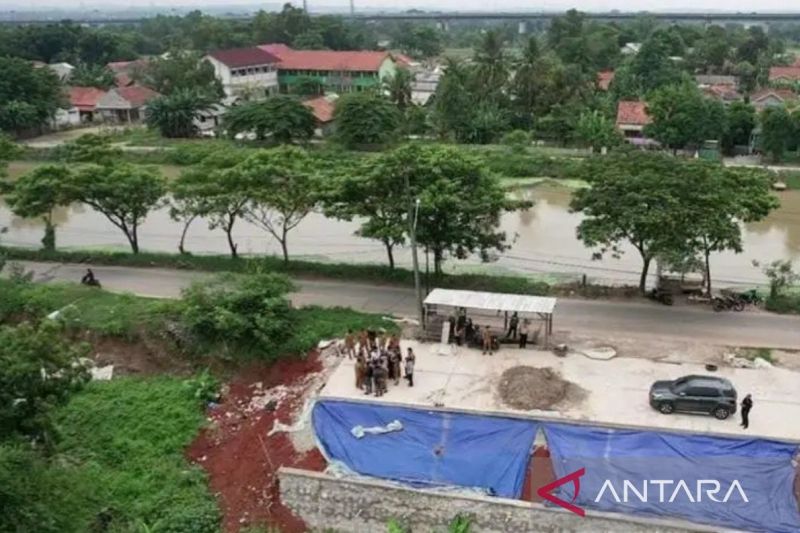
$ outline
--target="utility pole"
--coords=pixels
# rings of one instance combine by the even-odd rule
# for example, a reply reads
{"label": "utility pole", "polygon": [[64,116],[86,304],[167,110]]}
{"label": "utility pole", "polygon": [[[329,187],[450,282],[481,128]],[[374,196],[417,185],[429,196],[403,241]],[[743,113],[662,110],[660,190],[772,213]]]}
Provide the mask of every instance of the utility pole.
{"label": "utility pole", "polygon": [[415,290],[418,318],[420,326],[424,328],[423,302],[421,288],[416,236],[418,217],[420,202],[420,198],[413,199],[411,192],[408,176],[404,177],[406,191],[408,196],[408,215],[410,240],[412,251],[412,259],[414,275]]}

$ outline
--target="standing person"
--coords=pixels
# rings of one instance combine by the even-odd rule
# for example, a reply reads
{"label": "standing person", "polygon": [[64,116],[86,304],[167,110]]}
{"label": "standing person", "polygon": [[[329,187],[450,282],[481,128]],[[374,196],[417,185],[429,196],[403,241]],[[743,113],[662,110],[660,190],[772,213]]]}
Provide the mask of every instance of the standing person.
{"label": "standing person", "polygon": [[355,350],[356,340],[355,335],[352,329],[349,329],[345,338],[345,350],[349,359],[352,359],[356,354]]}
{"label": "standing person", "polygon": [[374,387],[374,370],[375,366],[371,360],[367,360],[365,363],[365,371],[364,380],[365,378],[364,386],[365,394],[369,396],[372,392]]}
{"label": "standing person", "polygon": [[365,352],[365,353],[369,353],[371,349],[369,342],[368,334],[366,330],[362,330],[359,334],[359,348]]}
{"label": "standing person", "polygon": [[741,403],[741,415],[742,421],[740,425],[746,430],[749,426],[749,413],[753,407],[753,403],[752,399],[751,394],[747,394]]}
{"label": "standing person", "polygon": [[483,354],[484,356],[488,350],[489,355],[493,355],[492,344],[492,336],[490,326],[487,324],[484,328],[482,336]]}
{"label": "standing person", "polygon": [[511,317],[509,323],[509,327],[505,338],[507,339],[511,338],[512,340],[516,339],[519,322],[518,312],[514,312]]}
{"label": "standing person", "polygon": [[356,386],[359,390],[363,390],[365,381],[366,373],[366,360],[364,356],[360,353],[356,356],[355,371]]}
{"label": "standing person", "polygon": [[375,384],[375,396],[378,397],[382,396],[387,390],[387,378],[388,372],[384,357],[380,361],[374,368]]}
{"label": "standing person", "polygon": [[520,326],[519,331],[520,338],[519,341],[519,347],[522,349],[526,348],[529,332],[529,327],[530,323],[529,319],[525,318]]}
{"label": "standing person", "polygon": [[402,371],[402,353],[399,347],[389,352],[390,356],[390,364],[392,368],[391,374],[394,376],[394,384],[398,386]]}
{"label": "standing person", "polygon": [[408,382],[410,387],[414,386],[413,382],[413,378],[415,362],[415,355],[412,349],[409,346],[405,362],[405,377]]}

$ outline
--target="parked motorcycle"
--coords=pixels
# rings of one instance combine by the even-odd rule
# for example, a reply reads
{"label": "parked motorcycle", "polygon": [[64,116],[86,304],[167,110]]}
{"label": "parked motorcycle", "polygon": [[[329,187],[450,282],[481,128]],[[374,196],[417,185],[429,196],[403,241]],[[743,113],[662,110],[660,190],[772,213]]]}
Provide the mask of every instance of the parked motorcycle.
{"label": "parked motorcycle", "polygon": [[673,305],[674,302],[672,293],[661,288],[657,287],[652,289],[647,293],[648,297],[665,305]]}
{"label": "parked motorcycle", "polygon": [[100,283],[95,276],[91,269],[87,269],[86,273],[81,279],[81,284],[87,286],[99,288],[102,288]]}
{"label": "parked motorcycle", "polygon": [[745,303],[740,297],[731,295],[720,295],[712,297],[712,307],[717,313],[726,310],[732,310],[738,312],[743,311],[745,307]]}

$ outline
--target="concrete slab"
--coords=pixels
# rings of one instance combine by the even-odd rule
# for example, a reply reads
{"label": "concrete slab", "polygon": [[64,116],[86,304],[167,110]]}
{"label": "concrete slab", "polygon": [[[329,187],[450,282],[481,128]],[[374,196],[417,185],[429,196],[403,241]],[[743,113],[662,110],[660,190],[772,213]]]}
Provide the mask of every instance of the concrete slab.
{"label": "concrete slab", "polygon": [[[709,374],[701,364],[662,362],[639,358],[618,357],[610,360],[594,360],[577,353],[560,358],[549,352],[527,349],[504,348],[492,356],[482,355],[479,350],[458,348],[454,355],[437,355],[438,345],[404,341],[401,348],[412,347],[417,355],[413,389],[402,379],[398,386],[390,383],[388,393],[382,397],[367,396],[355,388],[355,374],[352,360],[343,360],[320,393],[321,397],[372,401],[416,407],[438,407],[464,411],[578,421],[602,425],[635,427],[747,437],[757,436],[800,442],[800,373],[781,368],[745,369],[722,367],[713,374],[729,378],[734,383],[740,396],[751,392],[754,401],[749,430],[742,430],[738,415],[722,422],[710,416],[684,414],[662,415],[649,406],[647,395],[652,382],[659,379],[672,379],[689,374]],[[517,365],[551,368],[586,391],[583,398],[568,399],[551,410],[519,411],[504,405],[497,392],[497,385],[504,370]]]}

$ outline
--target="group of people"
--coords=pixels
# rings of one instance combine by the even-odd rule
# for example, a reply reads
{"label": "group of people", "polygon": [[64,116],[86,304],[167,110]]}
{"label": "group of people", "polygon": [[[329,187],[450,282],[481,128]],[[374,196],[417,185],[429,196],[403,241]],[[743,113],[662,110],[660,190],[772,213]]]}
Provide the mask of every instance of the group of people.
{"label": "group of people", "polygon": [[414,384],[413,379],[415,362],[416,358],[412,348],[408,347],[405,359],[403,356],[399,336],[395,334],[388,336],[382,333],[366,330],[362,330],[357,336],[351,329],[345,338],[344,344],[345,352],[349,358],[355,358],[355,385],[367,395],[383,396],[388,390],[388,382],[393,381],[394,385],[398,385],[401,378],[406,380],[411,388]]}
{"label": "group of people", "polygon": [[[467,345],[481,346],[484,355],[488,353],[490,355],[499,348],[500,339],[492,333],[491,326],[487,324],[482,327],[474,323],[471,318],[467,316],[466,309],[460,307],[456,312],[456,316],[450,318],[450,337],[458,346]],[[508,321],[508,329],[503,340],[516,341],[519,336],[519,348],[526,348],[530,327],[530,321],[526,317],[521,323],[518,315],[515,311]]]}

